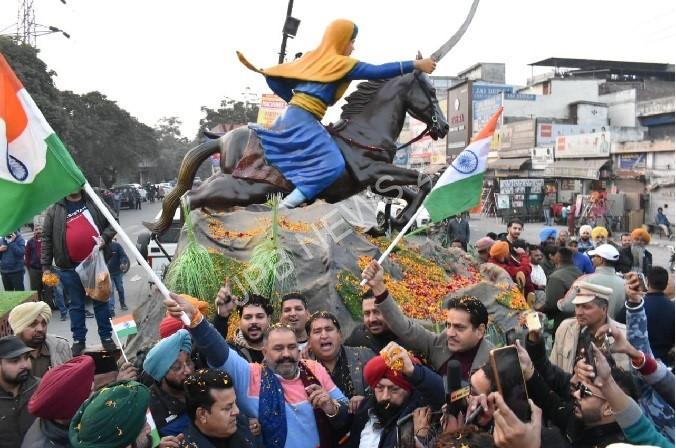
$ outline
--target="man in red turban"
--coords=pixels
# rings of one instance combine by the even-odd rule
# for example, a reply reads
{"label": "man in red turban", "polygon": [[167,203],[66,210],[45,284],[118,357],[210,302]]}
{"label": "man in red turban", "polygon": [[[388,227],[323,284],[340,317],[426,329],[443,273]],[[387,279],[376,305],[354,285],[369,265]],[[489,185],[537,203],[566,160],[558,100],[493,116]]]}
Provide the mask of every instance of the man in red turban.
{"label": "man in red turban", "polygon": [[43,446],[66,447],[70,446],[68,434],[70,421],[84,401],[90,396],[94,380],[95,366],[94,360],[89,356],[83,355],[74,358],[67,362],[53,368],[46,372],[33,395],[28,405],[29,412],[37,418],[25,436],[22,446]]}
{"label": "man in red turban", "polygon": [[[363,373],[365,382],[373,389],[373,396],[363,401],[360,407],[354,416],[347,446],[367,446],[394,447],[396,443],[396,423],[398,419],[412,412],[419,407],[430,406],[433,411],[439,410],[445,401],[444,385],[440,376],[422,365],[396,342],[391,342],[382,350],[380,355],[373,358],[365,365]],[[412,425],[412,420],[408,422]]]}

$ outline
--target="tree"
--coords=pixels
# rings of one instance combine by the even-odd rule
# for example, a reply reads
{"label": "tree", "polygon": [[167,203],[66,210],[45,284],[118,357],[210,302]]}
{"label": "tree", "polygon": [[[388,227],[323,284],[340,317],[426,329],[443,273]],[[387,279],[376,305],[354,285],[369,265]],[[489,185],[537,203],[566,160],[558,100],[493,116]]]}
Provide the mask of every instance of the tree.
{"label": "tree", "polygon": [[145,160],[156,160],[159,150],[156,134],[153,129],[141,123],[100,92],[90,92],[82,95],[69,91],[60,92],[55,86],[53,80],[56,73],[47,69],[46,64],[38,58],[39,50],[28,45],[18,44],[8,37],[0,37],[0,49],[48,122],[67,147],[76,162],[93,185],[104,183],[108,186],[115,181],[118,173],[131,179],[135,179],[138,173],[139,163]]}
{"label": "tree", "polygon": [[257,121],[259,108],[256,104],[246,103],[227,98],[220,102],[220,108],[216,110],[211,109],[205,106],[201,106],[201,110],[206,116],[200,120],[200,127],[198,133],[198,140],[204,131],[221,124],[228,124],[232,125],[239,124],[245,124]]}
{"label": "tree", "polygon": [[180,128],[182,122],[176,117],[162,117],[155,126],[155,132],[157,137],[159,149],[158,164],[156,171],[156,175],[162,179],[158,180],[172,179],[176,177],[182,160],[186,153],[192,145],[189,140],[181,135]]}

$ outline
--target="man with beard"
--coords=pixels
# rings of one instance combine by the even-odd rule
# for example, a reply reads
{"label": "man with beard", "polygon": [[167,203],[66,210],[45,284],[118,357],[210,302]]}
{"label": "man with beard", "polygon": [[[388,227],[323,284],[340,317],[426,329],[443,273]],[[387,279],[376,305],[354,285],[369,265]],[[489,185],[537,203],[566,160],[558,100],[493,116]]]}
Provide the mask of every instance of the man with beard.
{"label": "man with beard", "polygon": [[134,381],[119,381],[96,391],[79,409],[71,421],[69,431],[70,444],[74,448],[152,448],[151,429],[146,419],[150,394],[149,390],[143,385]]}
{"label": "man with beard", "polygon": [[463,380],[467,381],[471,373],[488,362],[489,351],[494,346],[484,338],[488,322],[488,313],[484,305],[477,298],[466,296],[450,298],[446,303],[447,312],[446,323],[446,330],[438,334],[428,330],[420,324],[405,316],[385,287],[383,276],[383,268],[373,259],[362,273],[362,278],[366,279],[375,296],[376,305],[394,332],[399,338],[403,347],[420,353],[428,360],[428,364],[440,375],[445,376],[448,362],[453,358],[461,363],[461,373]]}
{"label": "man with beard", "polygon": [[70,347],[66,339],[47,333],[47,328],[52,316],[52,311],[46,303],[40,302],[29,302],[18,305],[9,313],[8,320],[13,332],[22,340],[24,344],[32,349],[31,355],[32,367],[31,372],[33,376],[42,377],[50,368],[62,364],[72,358]]}
{"label": "man with beard", "polygon": [[35,419],[28,411],[28,402],[35,391],[39,380],[31,375],[30,371],[31,367],[30,353],[32,349],[28,347],[17,336],[5,336],[0,339],[0,435],[0,448],[15,448],[20,446],[23,438]]}
{"label": "man with beard", "polygon": [[609,235],[608,231],[605,227],[601,226],[597,226],[592,229],[592,242],[595,248],[608,242]]}
{"label": "man with beard", "polygon": [[49,370],[42,378],[28,405],[29,412],[37,418],[25,436],[23,441],[22,448],[69,447],[69,423],[79,408],[90,395],[94,381],[95,369],[95,363],[93,357],[82,355]]}
{"label": "man with beard", "polygon": [[567,242],[570,238],[570,234],[569,234],[568,230],[561,230],[559,232],[555,242],[555,245],[562,247],[565,247]]}
{"label": "man with beard", "polygon": [[[371,359],[364,368],[364,377],[373,392],[372,396],[363,402],[353,419],[350,429],[350,436],[346,446],[350,448],[394,448],[397,443],[397,422],[399,418],[409,414],[419,407],[430,406],[433,411],[438,411],[445,402],[444,385],[441,377],[419,363],[417,359],[410,356],[407,351],[396,343],[392,342],[384,349],[385,355],[381,354]],[[400,372],[391,367],[401,362],[402,367]]]}
{"label": "man with beard", "polygon": [[367,394],[364,380],[362,375],[365,363],[376,355],[373,351],[365,347],[344,347],[342,341],[342,334],[340,324],[334,315],[325,311],[313,313],[306,325],[307,332],[309,336],[308,357],[318,361],[325,367],[334,382],[350,401],[349,412],[353,414],[358,408],[364,398]]}
{"label": "man with beard", "polygon": [[582,225],[579,230],[578,249],[579,253],[584,254],[588,250],[595,248],[591,239],[592,227],[589,225]]}
{"label": "man with beard", "polygon": [[651,242],[651,237],[645,229],[641,228],[636,228],[631,233],[631,245],[620,250],[620,258],[618,263],[617,270],[623,273],[632,272],[642,273],[646,278],[652,267],[652,254],[644,247]]}
{"label": "man with beard", "polygon": [[620,241],[621,241],[621,245],[620,250],[631,246],[631,234],[627,233],[622,233]]}
{"label": "man with beard", "polygon": [[189,420],[186,410],[184,384],[186,379],[194,373],[194,364],[191,358],[192,341],[188,330],[181,329],[172,335],[158,342],[148,353],[143,364],[144,371],[152,377],[155,382],[150,388],[150,401],[149,406],[160,436],[177,435],[181,433],[187,428]]}
{"label": "man with beard", "polygon": [[305,326],[309,318],[309,313],[307,307],[306,299],[301,295],[297,293],[292,293],[282,297],[281,303],[281,310],[280,323],[288,325],[295,333],[298,344],[299,350],[304,350],[308,342],[308,337]]}
{"label": "man with beard", "polygon": [[559,247],[566,247],[564,246],[551,245],[549,246],[545,246],[542,250],[543,255],[543,259],[540,264],[547,278],[549,278],[556,268],[555,263],[555,258]]}
{"label": "man with beard", "polygon": [[351,347],[367,347],[375,353],[379,353],[388,343],[394,341],[398,342],[397,336],[391,331],[380,310],[376,305],[376,300],[372,290],[368,289],[362,296],[362,306],[363,324],[355,327],[349,337],[345,340],[344,345]]}
{"label": "man with beard", "polygon": [[228,372],[234,382],[238,406],[246,416],[256,418],[260,422],[264,446],[271,448],[297,448],[336,447],[342,430],[346,423],[348,411],[348,400],[335,385],[326,371],[317,361],[301,360],[295,330],[282,324],[272,325],[264,335],[263,364],[249,363],[226,344],[222,336],[202,315],[194,305],[195,299],[173,294],[164,302],[173,317],[179,318],[184,311],[191,322],[189,331],[210,365]]}
{"label": "man with beard", "polygon": [[233,382],[228,374],[219,369],[201,369],[187,379],[185,383],[187,410],[190,420],[187,430],[179,437],[166,437],[161,440],[160,446],[165,448],[174,447],[183,448],[252,447],[256,445],[251,435],[238,425],[239,409],[236,403],[236,396]]}
{"label": "man with beard", "polygon": [[272,310],[266,299],[261,296],[255,295],[249,295],[249,300],[243,305],[239,307],[240,317],[239,329],[235,333],[233,343],[230,344],[239,354],[249,362],[254,362],[261,363],[263,360],[263,335],[270,325]]}

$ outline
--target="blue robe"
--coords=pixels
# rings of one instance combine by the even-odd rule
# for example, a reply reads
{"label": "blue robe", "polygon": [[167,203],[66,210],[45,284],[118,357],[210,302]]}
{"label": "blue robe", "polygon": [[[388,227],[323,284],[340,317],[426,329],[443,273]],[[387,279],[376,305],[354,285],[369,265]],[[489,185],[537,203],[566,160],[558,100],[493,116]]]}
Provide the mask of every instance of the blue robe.
{"label": "blue robe", "polygon": [[[267,161],[274,166],[309,200],[314,199],[340,176],[345,169],[345,162],[337,145],[321,123],[311,112],[293,104],[288,106],[284,114],[277,119],[269,129],[255,124],[250,125],[260,138]],[[289,103],[295,92],[301,92],[318,99],[327,105],[332,105],[335,101],[336,88],[344,79],[331,83],[310,82],[270,77],[266,77],[267,84],[279,96]],[[362,80],[385,79],[412,72],[414,68],[414,61],[406,61],[375,65],[360,62],[346,75],[346,80]]]}

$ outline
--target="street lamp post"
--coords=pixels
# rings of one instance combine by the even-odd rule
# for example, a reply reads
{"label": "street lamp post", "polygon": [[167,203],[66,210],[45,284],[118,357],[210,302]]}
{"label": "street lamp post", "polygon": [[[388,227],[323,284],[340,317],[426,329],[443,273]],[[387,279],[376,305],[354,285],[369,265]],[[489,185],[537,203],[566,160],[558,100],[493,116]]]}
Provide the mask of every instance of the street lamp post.
{"label": "street lamp post", "polygon": [[294,38],[297,32],[300,22],[300,20],[293,17],[291,15],[293,7],[293,0],[288,1],[286,17],[283,29],[283,34],[278,63],[282,64],[286,55],[286,46],[288,37]]}

